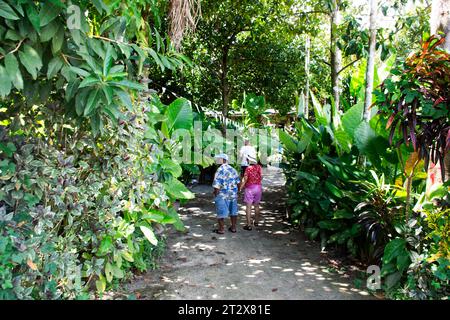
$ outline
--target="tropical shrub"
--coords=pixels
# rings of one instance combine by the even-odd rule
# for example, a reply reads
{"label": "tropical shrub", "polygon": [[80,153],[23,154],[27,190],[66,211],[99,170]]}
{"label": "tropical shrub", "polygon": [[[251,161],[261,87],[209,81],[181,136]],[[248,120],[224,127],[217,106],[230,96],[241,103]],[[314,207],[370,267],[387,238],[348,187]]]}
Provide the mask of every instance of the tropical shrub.
{"label": "tropical shrub", "polygon": [[179,128],[190,130],[193,116],[190,102],[179,98],[167,106],[150,97],[147,87],[150,65],[174,71],[183,65],[184,57],[176,52],[167,37],[160,35],[166,30],[163,22],[167,1],[114,2],[62,1],[2,1],[0,12],[0,94],[2,98],[0,112],[0,298],[29,299],[88,298],[94,289],[102,293],[130,275],[130,271],[143,271],[154,265],[154,259],[165,242],[161,233],[164,225],[171,225],[180,230],[184,228],[173,205],[180,200],[192,198],[193,194],[178,180],[182,173],[181,165],[172,159],[171,152],[179,142],[171,139],[172,133]]}
{"label": "tropical shrub", "polygon": [[450,269],[450,214],[448,205],[441,206],[438,202],[450,196],[447,184],[436,189],[428,195],[423,194],[421,198],[415,207],[416,213],[415,217],[409,220],[407,224],[396,224],[397,238],[391,241],[386,247],[383,258],[382,276],[385,280],[385,288],[389,296],[395,298],[424,299],[444,299],[449,297]]}
{"label": "tropical shrub", "polygon": [[[33,137],[16,136],[3,142],[1,193],[1,243],[6,255],[2,255],[2,296],[8,298],[72,298],[83,297],[93,283],[102,293],[113,280],[124,278],[129,270],[146,270],[158,245],[157,233],[164,224],[173,224],[182,231],[183,226],[172,206],[175,201],[193,196],[176,178],[181,175],[181,167],[166,156],[165,144],[150,143],[146,137],[151,126],[147,128],[148,119],[155,119],[157,114],[137,112],[126,114],[127,121],[95,141],[90,135],[67,141],[65,150],[61,151]],[[164,175],[159,175],[159,168],[164,168]],[[167,111],[173,109],[168,105]]]}
{"label": "tropical shrub", "polygon": [[379,265],[385,249],[385,247],[396,233],[395,227],[399,222],[403,221],[404,215],[404,199],[405,191],[400,187],[386,183],[384,175],[378,176],[375,171],[371,170],[373,181],[369,180],[358,181],[358,184],[361,188],[362,193],[361,197],[363,200],[356,206],[354,210],[357,215],[358,223],[362,226],[363,232],[363,237],[359,243],[359,255],[362,261],[370,265]]}
{"label": "tropical shrub", "polygon": [[[425,159],[426,169],[430,159],[435,163],[440,162],[444,172],[444,158],[447,148],[447,136],[449,129],[448,121],[450,113],[450,54],[438,47],[446,39],[432,36],[422,43],[421,50],[411,55],[402,63],[396,66],[391,72],[392,76],[385,80],[375,92],[376,98],[376,104],[379,108],[379,112],[388,117],[386,128],[390,129],[389,142],[398,146],[403,143],[412,145],[415,151],[419,152],[419,159]],[[398,137],[395,142],[394,137]]]}

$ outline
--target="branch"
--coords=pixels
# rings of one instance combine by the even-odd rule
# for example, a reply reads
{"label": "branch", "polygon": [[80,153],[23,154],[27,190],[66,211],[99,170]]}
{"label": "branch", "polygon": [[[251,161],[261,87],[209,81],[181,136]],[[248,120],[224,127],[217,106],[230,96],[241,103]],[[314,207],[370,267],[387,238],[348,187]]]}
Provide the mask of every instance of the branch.
{"label": "branch", "polygon": [[312,58],[313,58],[318,61],[323,63],[330,67],[331,67],[331,64],[327,61],[323,59],[318,57],[319,56],[313,55],[312,54]]}
{"label": "branch", "polygon": [[22,39],[16,47],[16,48],[9,52],[5,55],[4,56],[0,56],[0,60],[4,58],[5,58],[6,55],[11,54],[19,50],[20,46],[21,46],[25,39]]}
{"label": "branch", "polygon": [[362,58],[357,58],[357,59],[348,64],[339,71],[338,71],[337,75],[338,73],[338,75],[347,68],[349,67],[361,59]]}
{"label": "branch", "polygon": [[330,12],[321,10],[313,10],[315,11],[300,12],[293,15],[297,16],[301,16],[311,14],[321,14],[330,15]]}

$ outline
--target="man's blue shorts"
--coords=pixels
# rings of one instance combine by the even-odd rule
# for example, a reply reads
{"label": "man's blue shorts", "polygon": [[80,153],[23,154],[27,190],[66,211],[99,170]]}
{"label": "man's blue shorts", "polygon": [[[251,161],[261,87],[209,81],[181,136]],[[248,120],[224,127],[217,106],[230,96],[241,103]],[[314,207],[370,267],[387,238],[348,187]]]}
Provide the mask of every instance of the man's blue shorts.
{"label": "man's blue shorts", "polygon": [[238,209],[237,198],[233,199],[224,199],[224,198],[220,196],[216,196],[215,199],[216,210],[217,218],[222,219],[222,218],[226,218],[230,216],[237,216],[238,214]]}

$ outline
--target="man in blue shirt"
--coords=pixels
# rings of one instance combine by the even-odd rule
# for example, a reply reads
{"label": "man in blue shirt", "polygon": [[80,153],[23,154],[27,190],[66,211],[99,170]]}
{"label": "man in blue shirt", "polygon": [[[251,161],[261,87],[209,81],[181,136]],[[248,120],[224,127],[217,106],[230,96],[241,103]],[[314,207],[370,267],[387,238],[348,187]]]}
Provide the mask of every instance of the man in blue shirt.
{"label": "man in blue shirt", "polygon": [[217,217],[218,219],[218,229],[214,229],[213,232],[220,234],[224,234],[224,219],[230,215],[231,225],[228,231],[235,233],[237,220],[238,210],[237,200],[238,196],[240,178],[236,170],[228,164],[228,156],[224,154],[215,155],[216,163],[220,165],[215,174],[213,184]]}

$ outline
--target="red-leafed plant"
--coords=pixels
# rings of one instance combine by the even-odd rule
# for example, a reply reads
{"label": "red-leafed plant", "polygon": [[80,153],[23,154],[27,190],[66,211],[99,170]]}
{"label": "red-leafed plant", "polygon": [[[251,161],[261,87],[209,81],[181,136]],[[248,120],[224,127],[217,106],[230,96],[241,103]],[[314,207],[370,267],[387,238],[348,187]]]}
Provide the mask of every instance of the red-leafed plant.
{"label": "red-leafed plant", "polygon": [[[409,147],[410,143],[419,154],[420,159],[424,159],[427,168],[430,159],[435,163],[440,162],[444,177],[444,156],[449,143],[447,139],[450,127],[450,54],[439,48],[445,39],[432,36],[422,43],[421,50],[409,56],[406,60],[391,71],[391,77],[385,80],[375,92],[376,98],[376,104],[379,108],[379,112],[389,117],[386,128],[390,130],[390,143],[399,146],[405,142]],[[394,135],[397,129],[398,135]],[[397,141],[392,141],[397,137]]]}

